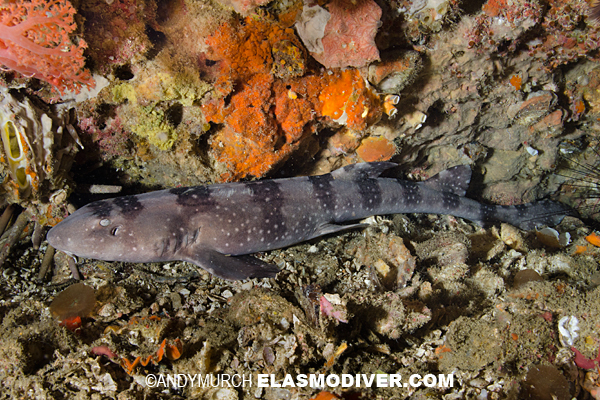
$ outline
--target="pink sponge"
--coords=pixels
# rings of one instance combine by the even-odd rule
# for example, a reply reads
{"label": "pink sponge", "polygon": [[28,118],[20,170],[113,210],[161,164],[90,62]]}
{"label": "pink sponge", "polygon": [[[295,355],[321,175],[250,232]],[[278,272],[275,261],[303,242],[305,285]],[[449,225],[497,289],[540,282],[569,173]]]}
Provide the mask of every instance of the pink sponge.
{"label": "pink sponge", "polygon": [[331,16],[327,23],[322,41],[324,51],[320,53],[310,53],[316,60],[327,68],[340,68],[349,66],[356,67],[362,67],[375,60],[379,60],[379,53],[374,41],[375,36],[380,23],[382,12],[381,8],[372,0],[334,0],[326,5]]}

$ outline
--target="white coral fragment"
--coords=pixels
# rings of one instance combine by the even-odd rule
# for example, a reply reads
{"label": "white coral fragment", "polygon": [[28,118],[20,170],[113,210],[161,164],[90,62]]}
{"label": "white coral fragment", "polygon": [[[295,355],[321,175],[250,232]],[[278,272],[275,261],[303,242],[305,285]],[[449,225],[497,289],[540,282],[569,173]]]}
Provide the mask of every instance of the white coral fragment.
{"label": "white coral fragment", "polygon": [[578,337],[577,331],[579,331],[578,320],[575,316],[565,316],[560,319],[558,325],[559,332],[560,336],[560,341],[563,346],[573,346],[575,341]]}
{"label": "white coral fragment", "polygon": [[546,227],[540,230],[536,230],[536,235],[541,242],[545,245],[549,247],[556,248],[563,248],[570,244],[571,238],[570,234],[568,232],[560,233],[554,229],[549,227]]}
{"label": "white coral fragment", "polygon": [[325,28],[332,15],[325,9],[318,5],[310,6],[305,5],[299,20],[295,25],[298,34],[309,52],[319,54],[324,52],[324,48],[322,40],[325,34]]}

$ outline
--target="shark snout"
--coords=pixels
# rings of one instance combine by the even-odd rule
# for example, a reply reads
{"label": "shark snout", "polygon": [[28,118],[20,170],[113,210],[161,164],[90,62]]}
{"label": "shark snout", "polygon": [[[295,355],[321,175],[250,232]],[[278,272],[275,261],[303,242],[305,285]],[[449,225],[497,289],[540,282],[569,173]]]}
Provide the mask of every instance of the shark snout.
{"label": "shark snout", "polygon": [[79,243],[81,238],[84,236],[81,228],[81,221],[72,215],[67,218],[49,230],[46,236],[48,243],[53,247],[58,250],[71,254],[77,253],[77,247],[82,243]]}
{"label": "shark snout", "polygon": [[49,244],[56,249],[60,250],[64,250],[64,246],[63,242],[65,242],[65,231],[61,225],[63,223],[59,223],[59,224],[50,229],[50,230],[47,234],[46,238]]}

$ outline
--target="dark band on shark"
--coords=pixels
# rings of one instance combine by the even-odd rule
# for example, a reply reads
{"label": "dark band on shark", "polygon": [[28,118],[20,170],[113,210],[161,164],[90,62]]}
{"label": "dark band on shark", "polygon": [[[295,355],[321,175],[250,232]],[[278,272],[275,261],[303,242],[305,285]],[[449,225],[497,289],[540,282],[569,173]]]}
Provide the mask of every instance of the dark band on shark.
{"label": "dark band on shark", "polygon": [[108,200],[101,200],[89,204],[88,207],[92,209],[94,215],[100,218],[106,218],[110,217],[112,211],[115,210],[115,205],[118,209],[118,211],[133,218],[135,218],[139,213],[143,211],[144,207],[143,205],[136,196],[124,196]]}
{"label": "dark band on shark", "polygon": [[451,210],[456,209],[459,205],[459,199],[456,195],[442,192],[441,195],[442,202],[442,206],[444,210]]}
{"label": "dark band on shark", "polygon": [[403,188],[402,195],[403,195],[401,199],[398,199],[404,204],[414,204],[418,205],[422,203],[423,199],[420,186],[412,182],[408,183],[404,182],[397,178],[397,182],[400,187]]}
{"label": "dark band on shark", "polygon": [[200,206],[207,207],[214,206],[217,204],[214,198],[211,197],[212,190],[211,190],[210,186],[198,186],[196,187],[186,188],[186,187],[170,189],[169,192],[177,196],[176,203],[183,206],[191,206],[196,207]]}
{"label": "dark band on shark", "polygon": [[314,176],[309,176],[308,179],[312,186],[313,193],[315,194],[318,205],[327,209],[333,209],[335,206],[337,200],[337,196],[335,194],[335,190],[332,184],[334,180],[332,176],[329,173],[328,175]]}
{"label": "dark band on shark", "polygon": [[355,184],[359,194],[361,207],[368,210],[372,210],[377,208],[381,205],[382,201],[382,191],[379,185],[379,182],[375,179],[355,180]]}
{"label": "dark band on shark", "polygon": [[140,202],[137,196],[125,196],[121,197],[113,198],[112,202],[118,207],[120,212],[124,215],[129,215],[132,219],[137,217],[144,209],[144,205]]}
{"label": "dark band on shark", "polygon": [[280,205],[283,200],[283,194],[277,182],[273,180],[266,180],[264,181],[257,181],[243,184],[251,191],[253,202],[257,202],[259,203],[266,202],[270,204],[275,204]]}
{"label": "dark band on shark", "polygon": [[92,215],[96,216],[100,218],[108,218],[111,214],[113,207],[112,201],[104,200],[99,200],[101,201],[96,201],[89,204],[85,207],[89,207],[92,211]]}
{"label": "dark band on shark", "polygon": [[286,225],[286,219],[282,212],[285,201],[285,195],[281,190],[280,186],[275,180],[267,180],[263,181],[258,181],[245,184],[251,191],[253,203],[258,203],[267,204],[267,207],[262,208],[263,215],[262,219],[264,226],[264,231],[270,231],[270,235],[274,237],[283,236],[287,230]]}
{"label": "dark band on shark", "polygon": [[503,208],[500,206],[497,207],[486,204],[481,204],[480,213],[481,211],[481,216],[479,220],[480,221],[484,221],[495,220],[499,217],[501,217],[501,211],[499,211]]}

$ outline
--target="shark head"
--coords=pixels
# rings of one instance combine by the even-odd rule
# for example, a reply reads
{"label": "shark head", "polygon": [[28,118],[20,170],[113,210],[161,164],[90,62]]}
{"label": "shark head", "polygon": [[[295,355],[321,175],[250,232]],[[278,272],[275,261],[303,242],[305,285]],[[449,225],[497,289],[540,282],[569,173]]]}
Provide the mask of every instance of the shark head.
{"label": "shark head", "polygon": [[[91,258],[109,261],[123,261],[142,262],[152,244],[146,241],[148,232],[139,226],[140,222],[136,217],[137,213],[143,208],[141,204],[137,203],[133,196],[129,196],[127,201],[123,202],[122,198],[98,201],[89,204],[79,209],[54,227],[48,232],[47,237],[49,244],[60,251],[86,258]],[[123,208],[130,208],[129,212]]]}

